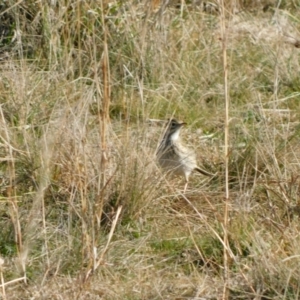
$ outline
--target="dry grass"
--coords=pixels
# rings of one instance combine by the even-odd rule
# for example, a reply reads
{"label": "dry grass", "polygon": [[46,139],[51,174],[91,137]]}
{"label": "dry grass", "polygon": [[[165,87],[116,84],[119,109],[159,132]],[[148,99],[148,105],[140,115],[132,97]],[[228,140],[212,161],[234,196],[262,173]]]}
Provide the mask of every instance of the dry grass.
{"label": "dry grass", "polygon": [[[295,1],[282,1],[277,5],[240,1],[234,14],[225,16],[229,98],[228,179],[229,202],[225,203],[225,175],[224,140],[225,109],[220,22],[218,12],[211,13],[193,2],[183,1],[180,5],[158,6],[137,0],[132,4],[115,1],[101,5],[95,1],[64,3],[60,1],[36,5],[33,1],[3,7],[7,36],[1,40],[0,115],[1,164],[0,239],[0,259],[1,299],[14,299],[221,299],[225,282],[229,288],[229,299],[297,299],[299,295],[299,215],[299,99],[299,8]],[[211,180],[195,174],[191,179],[187,193],[182,195],[183,182],[177,178],[165,178],[155,163],[155,152],[163,128],[147,119],[166,119],[173,115],[191,125],[182,133],[186,142],[194,146],[201,166],[219,175]],[[224,279],[224,209],[228,209],[227,239],[228,277]],[[226,15],[233,7],[234,1],[225,1]]]}

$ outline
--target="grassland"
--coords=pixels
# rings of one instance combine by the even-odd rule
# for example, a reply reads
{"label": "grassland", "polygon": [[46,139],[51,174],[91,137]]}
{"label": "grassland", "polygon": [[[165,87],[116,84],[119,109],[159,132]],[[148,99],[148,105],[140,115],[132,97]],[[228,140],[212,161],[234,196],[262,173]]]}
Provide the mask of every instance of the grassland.
{"label": "grassland", "polygon": [[[182,299],[224,299],[224,284],[228,287],[227,299],[298,299],[300,292],[300,207],[299,196],[300,76],[300,9],[298,1],[258,2],[241,1],[237,7],[233,1],[225,1],[224,25],[219,12],[185,1],[181,5],[155,6],[146,1],[112,1],[108,4],[97,1],[68,1],[59,0],[50,2],[13,1],[1,4],[0,101],[0,180],[0,299],[83,299],[127,300]],[[187,192],[183,195],[184,182],[179,178],[166,178],[155,162],[155,152],[164,128],[150,119],[168,119],[172,116],[189,123],[183,134],[184,141],[196,150],[200,166],[218,175],[211,180],[196,174],[192,176]],[[224,148],[225,116],[223,45],[226,49],[228,78],[229,114],[228,166],[225,162]],[[229,211],[225,226],[224,211]],[[227,186],[230,196],[225,200]],[[229,260],[224,262],[224,250]],[[226,38],[221,36],[225,28]],[[229,242],[224,244],[225,235]]]}

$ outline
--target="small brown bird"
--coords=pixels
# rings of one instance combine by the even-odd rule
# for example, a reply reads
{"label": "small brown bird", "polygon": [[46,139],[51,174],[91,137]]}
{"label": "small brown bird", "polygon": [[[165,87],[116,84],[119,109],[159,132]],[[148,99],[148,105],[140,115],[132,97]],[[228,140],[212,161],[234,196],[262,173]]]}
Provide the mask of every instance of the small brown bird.
{"label": "small brown bird", "polygon": [[214,175],[198,167],[196,160],[196,156],[193,150],[189,149],[182,145],[180,138],[180,129],[187,123],[179,123],[176,119],[171,119],[168,123],[166,131],[160,144],[157,153],[157,159],[160,166],[166,171],[180,176],[184,176],[186,181],[184,189],[184,193],[186,191],[190,174],[195,170],[204,175],[209,176],[214,176]]}

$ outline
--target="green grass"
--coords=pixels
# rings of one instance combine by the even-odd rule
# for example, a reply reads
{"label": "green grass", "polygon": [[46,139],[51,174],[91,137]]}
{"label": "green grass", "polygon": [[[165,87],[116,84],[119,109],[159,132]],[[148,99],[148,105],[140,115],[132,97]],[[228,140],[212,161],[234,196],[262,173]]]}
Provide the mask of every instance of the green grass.
{"label": "green grass", "polygon": [[[208,13],[186,1],[182,11],[172,4],[161,14],[140,0],[129,3],[114,0],[109,4],[92,1],[65,3],[59,1],[37,5],[32,0],[13,6],[3,4],[8,11],[0,17],[8,28],[9,36],[0,41],[1,68],[0,89],[0,154],[0,257],[6,261],[0,268],[5,286],[0,289],[3,299],[33,299],[62,297],[66,299],[221,299],[224,283],[223,228],[225,204],[224,127],[225,116],[224,81],[219,15]],[[260,3],[240,1],[241,12],[227,16],[227,45],[230,102],[229,145],[229,189],[230,197],[228,235],[230,248],[229,277],[230,299],[297,299],[299,295],[299,189],[299,50],[287,36],[299,39],[299,6],[296,2],[281,1],[279,11],[273,4],[263,13],[264,0]],[[166,178],[155,162],[155,152],[164,127],[147,119],[167,119],[173,116],[188,123],[183,132],[183,140],[195,149],[200,166],[217,175],[212,181],[195,174],[191,178],[186,195],[181,195],[184,183],[180,178]],[[110,121],[103,119],[107,102],[103,74],[109,74],[111,95],[108,109]],[[104,54],[104,37],[102,13],[106,23],[110,69],[103,68]],[[25,275],[28,281],[20,280]]]}

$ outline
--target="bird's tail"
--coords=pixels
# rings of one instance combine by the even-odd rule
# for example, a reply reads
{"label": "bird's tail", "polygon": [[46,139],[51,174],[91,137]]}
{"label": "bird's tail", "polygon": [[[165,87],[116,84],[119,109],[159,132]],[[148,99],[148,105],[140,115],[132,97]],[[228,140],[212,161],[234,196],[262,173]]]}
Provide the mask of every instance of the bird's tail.
{"label": "bird's tail", "polygon": [[216,175],[216,174],[209,173],[209,172],[202,169],[198,167],[197,167],[194,169],[203,175],[207,176],[211,176],[212,177]]}

